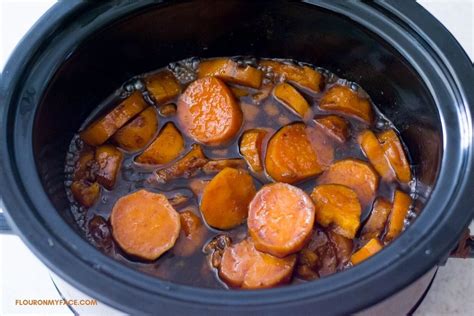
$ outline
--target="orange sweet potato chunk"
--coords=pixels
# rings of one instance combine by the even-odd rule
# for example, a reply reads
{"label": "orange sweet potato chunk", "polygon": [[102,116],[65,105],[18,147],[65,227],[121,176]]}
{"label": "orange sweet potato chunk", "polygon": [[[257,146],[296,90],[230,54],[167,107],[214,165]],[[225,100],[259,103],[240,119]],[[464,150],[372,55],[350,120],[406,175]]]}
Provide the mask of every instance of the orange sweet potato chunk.
{"label": "orange sweet potato chunk", "polygon": [[198,142],[206,145],[213,146],[225,144],[237,135],[243,122],[243,115],[240,106],[236,101],[232,93],[229,89],[221,80],[214,77],[205,77],[195,81],[189,85],[180,97],[178,101],[177,110],[179,124],[185,133]]}
{"label": "orange sweet potato chunk", "polygon": [[303,248],[305,244],[311,236],[312,229],[314,225],[315,211],[315,207],[309,196],[302,190],[294,186],[283,183],[273,183],[265,186],[259,190],[250,204],[248,221],[247,222],[249,233],[253,240],[258,250],[281,258],[297,252]]}
{"label": "orange sweet potato chunk", "polygon": [[374,238],[380,238],[382,235],[390,213],[392,209],[392,205],[389,201],[382,197],[378,197],[375,201],[372,209],[371,214],[367,222],[364,226],[361,233],[361,240],[368,240]]}
{"label": "orange sweet potato chunk", "polygon": [[328,143],[324,135],[313,128],[308,128],[304,123],[295,123],[283,127],[271,138],[268,144],[265,160],[266,171],[272,179],[279,182],[294,183],[310,178],[319,174],[325,170],[332,161],[334,153],[334,149],[332,144]]}
{"label": "orange sweet potato chunk", "polygon": [[324,110],[339,112],[359,119],[369,124],[371,124],[373,120],[373,111],[370,102],[366,99],[361,97],[347,86],[335,85],[326,92],[320,102],[320,108]]}
{"label": "orange sweet potato chunk", "polygon": [[315,204],[316,216],[316,222],[325,227],[334,224],[334,232],[350,239],[354,239],[360,224],[361,207],[356,192],[346,186],[335,184],[327,184],[315,187],[311,195],[312,200]]}
{"label": "orange sweet potato chunk", "polygon": [[208,225],[215,228],[224,230],[233,228],[241,224],[248,217],[249,203],[255,195],[256,189],[252,177],[245,171],[232,168],[225,168],[214,177],[205,188],[202,196],[200,208],[203,216]]}
{"label": "orange sweet potato chunk", "polygon": [[256,249],[252,240],[248,238],[238,243],[225,248],[219,268],[219,276],[225,283],[231,287],[248,289],[269,288],[289,282],[296,262],[296,256],[292,255],[284,258],[280,258],[261,252]]}
{"label": "orange sweet potato chunk", "polygon": [[374,133],[370,130],[364,130],[358,135],[357,139],[364,153],[371,163],[376,171],[381,175],[383,179],[389,182],[394,180],[395,176],[394,172],[385,153],[382,147]]}
{"label": "orange sweet potato chunk", "polygon": [[201,146],[197,144],[193,144],[191,149],[188,153],[178,160],[171,165],[161,169],[156,172],[156,180],[163,183],[169,181],[173,179],[182,177],[187,178],[191,177],[205,165],[208,161],[203,151]]}
{"label": "orange sweet potato chunk", "polygon": [[381,250],[383,246],[377,238],[373,238],[351,256],[351,264],[356,265],[370,257]]}
{"label": "orange sweet potato chunk", "polygon": [[392,210],[389,217],[388,227],[387,232],[385,236],[384,241],[389,242],[396,238],[402,231],[404,227],[404,221],[412,204],[412,200],[410,196],[402,191],[396,190],[394,196],[393,205]]}
{"label": "orange sweet potato chunk", "polygon": [[321,128],[322,128],[325,133],[334,139],[343,144],[349,137],[349,126],[348,122],[344,119],[338,116],[334,115],[330,115],[317,118],[313,121]]}
{"label": "orange sweet potato chunk", "polygon": [[262,158],[262,143],[264,138],[267,134],[267,131],[260,129],[252,129],[244,132],[241,138],[239,146],[240,152],[248,164],[254,172],[259,172],[263,171]]}
{"label": "orange sweet potato chunk", "polygon": [[155,74],[150,75],[145,78],[146,87],[154,101],[161,104],[170,100],[177,96],[180,92],[181,88],[179,83],[171,72],[166,70],[167,71],[162,71]]}
{"label": "orange sweet potato chunk", "polygon": [[217,59],[213,59],[201,62],[198,71],[198,78],[201,78],[209,76],[215,76],[227,82],[239,84],[244,86],[248,86],[257,89],[262,85],[263,74],[260,70],[248,65],[240,66],[233,60],[225,58],[219,58]]}
{"label": "orange sweet potato chunk", "polygon": [[98,164],[98,169],[96,173],[97,182],[103,186],[110,191],[114,187],[118,173],[120,169],[123,158],[123,154],[115,147],[111,145],[102,145],[96,149],[95,154],[95,159]]}
{"label": "orange sweet potato chunk", "polygon": [[298,85],[312,90],[316,92],[320,92],[322,84],[324,79],[321,74],[317,71],[307,66],[300,66],[292,64],[281,62],[269,60],[261,60],[259,64],[264,67],[271,68],[272,72],[282,77],[283,81],[284,80],[290,81]]}
{"label": "orange sweet potato chunk", "polygon": [[165,196],[161,194],[149,192],[145,190],[141,190],[120,198],[113,207],[110,219],[114,238],[120,246],[127,253],[148,260],[155,260],[168,250],[173,247],[179,235],[181,228],[180,216],[170,204]]}
{"label": "orange sweet potato chunk", "polygon": [[379,178],[375,170],[367,163],[363,161],[355,159],[345,159],[334,163],[322,174],[318,180],[318,184],[338,184],[347,186],[356,192],[363,209],[372,202],[375,197],[375,194],[379,184]]}
{"label": "orange sweet potato chunk", "polygon": [[350,260],[353,250],[353,239],[344,236],[338,233],[334,229],[328,231],[329,240],[330,240],[334,246],[336,254],[338,261],[338,267],[343,268]]}
{"label": "orange sweet potato chunk", "polygon": [[91,183],[85,180],[79,180],[73,182],[71,186],[71,191],[73,195],[75,200],[82,205],[87,208],[93,206],[98,199],[100,195],[100,185],[96,182]]}
{"label": "orange sweet potato chunk", "polygon": [[102,144],[106,141],[120,128],[136,115],[146,108],[147,105],[139,91],[135,91],[130,96],[125,99],[117,106],[105,115],[94,122],[81,132],[80,133],[81,140],[92,146],[97,146]]}
{"label": "orange sweet potato chunk", "polygon": [[73,175],[73,179],[76,181],[81,180],[95,181],[96,176],[95,175],[95,170],[96,166],[94,149],[93,151],[91,148],[86,148],[82,150],[76,163]]}
{"label": "orange sweet potato chunk", "polygon": [[112,137],[115,143],[121,148],[131,152],[139,150],[145,147],[151,140],[156,133],[158,128],[158,121],[155,108],[150,106],[128,123],[116,132]]}
{"label": "orange sweet potato chunk", "polygon": [[180,213],[179,216],[180,216],[181,230],[180,235],[173,248],[172,251],[175,254],[182,257],[186,257],[190,256],[196,252],[199,248],[203,246],[206,233],[206,229],[203,224],[200,218],[195,214],[191,211],[187,210]]}
{"label": "orange sweet potato chunk", "polygon": [[304,117],[307,112],[308,112],[310,108],[309,104],[306,100],[294,87],[289,84],[284,82],[276,85],[273,92],[275,97],[285,106],[293,112],[297,114],[301,117]]}
{"label": "orange sweet potato chunk", "polygon": [[145,150],[145,151],[136,158],[136,162],[146,164],[156,165],[168,163],[175,159],[183,152],[185,143],[183,137],[173,123],[167,122],[157,137]]}
{"label": "orange sweet potato chunk", "polygon": [[405,152],[399,138],[393,129],[385,131],[378,135],[378,138],[387,158],[395,172],[397,177],[400,181],[404,183],[408,183],[411,179],[411,173],[410,166],[407,159]]}

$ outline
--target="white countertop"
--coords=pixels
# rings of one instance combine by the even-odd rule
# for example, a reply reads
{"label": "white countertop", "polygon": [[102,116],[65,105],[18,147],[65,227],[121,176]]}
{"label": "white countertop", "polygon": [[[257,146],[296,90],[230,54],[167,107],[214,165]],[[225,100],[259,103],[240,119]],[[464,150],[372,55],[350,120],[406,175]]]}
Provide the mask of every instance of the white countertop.
{"label": "white countertop", "polygon": [[[66,306],[15,306],[15,299],[60,299],[46,268],[16,236],[0,235],[0,315],[73,315]],[[449,259],[446,265],[440,268],[431,289],[423,302],[416,312],[416,315],[474,315],[474,260]],[[56,1],[52,0],[0,0],[0,70],[16,44],[37,19]],[[443,23],[452,33],[467,51],[472,60],[474,60],[474,0],[420,0],[419,2]],[[471,231],[474,231],[474,225],[471,224]]]}

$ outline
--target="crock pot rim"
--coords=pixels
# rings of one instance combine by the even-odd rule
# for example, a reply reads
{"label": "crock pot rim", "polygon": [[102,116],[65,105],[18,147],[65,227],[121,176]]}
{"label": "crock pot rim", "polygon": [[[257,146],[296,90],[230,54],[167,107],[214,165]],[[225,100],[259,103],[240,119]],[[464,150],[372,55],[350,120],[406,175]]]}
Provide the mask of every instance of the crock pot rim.
{"label": "crock pot rim", "polygon": [[[74,244],[62,244],[41,225],[45,224],[38,221],[34,223],[30,222],[28,231],[26,223],[31,219],[25,216],[28,212],[12,212],[14,206],[21,206],[27,209],[34,205],[27,205],[22,199],[22,194],[18,189],[18,185],[15,180],[19,178],[19,174],[11,175],[7,175],[6,168],[11,168],[12,157],[7,155],[7,139],[1,144],[2,148],[2,165],[1,169],[2,175],[1,180],[5,203],[9,210],[8,215],[15,226],[16,231],[19,232],[22,238],[36,254],[44,260],[50,268],[54,269],[57,265],[59,257],[53,252],[62,251],[71,252],[70,246],[74,248]],[[15,86],[19,79],[19,74],[25,75],[23,62],[27,60],[31,62],[34,49],[28,52],[26,42],[29,41],[28,48],[33,40],[37,44],[44,39],[45,34],[50,34],[53,24],[58,25],[62,23],[62,19],[67,15],[80,12],[85,6],[83,3],[70,1],[56,4],[35,26],[35,33],[30,32],[26,39],[18,46],[13,55],[16,58],[10,60],[5,69],[1,92],[8,104],[14,99],[13,90],[8,88]],[[264,291],[232,292],[231,296],[249,299],[256,296],[260,297],[265,293],[271,293],[270,296],[279,297],[281,304],[296,304],[303,298],[287,298],[284,296],[288,293],[315,287],[317,283],[323,282],[328,283],[327,280],[340,280],[347,277],[349,273],[356,274],[365,267],[369,267],[369,262],[372,262],[374,266],[380,264],[378,271],[382,268],[381,255],[370,259],[364,264],[326,279],[321,280],[313,284],[308,283],[301,287],[295,286]],[[470,127],[472,118],[467,104],[472,104],[473,99],[472,91],[467,90],[465,82],[472,82],[472,69],[470,74],[469,69],[462,71],[466,64],[466,54],[459,48],[450,54],[455,54],[455,60],[450,60],[451,73],[456,81],[456,84],[459,89],[459,98],[458,102],[464,103],[466,110],[465,115]],[[91,269],[83,257],[80,263],[73,259],[76,257],[70,253],[70,266],[64,267],[59,276],[70,282],[84,292],[88,293],[94,284],[88,283],[96,277],[80,280],[70,277],[74,271],[69,271],[73,269],[82,268],[88,271]],[[425,264],[429,269],[428,264],[434,262],[439,259],[438,253],[446,253],[448,245],[460,235],[462,229],[469,221],[472,216],[472,209],[471,212],[465,212],[464,217],[457,219],[452,232],[451,240],[442,242],[445,246],[438,249],[433,249],[433,252],[427,254]],[[0,123],[6,123],[0,125],[2,129],[2,137],[12,132],[7,128],[12,126],[5,119],[15,110],[6,106],[4,111],[0,114]],[[390,294],[378,289],[379,295],[375,295],[370,299],[360,299],[358,305],[354,304],[355,308],[362,308]],[[117,302],[102,294],[101,290],[106,291],[111,289],[106,289],[103,285],[99,285],[93,294],[101,300],[111,305],[117,306]],[[435,38],[431,36],[430,31],[425,29],[427,24],[433,24],[428,19],[433,19],[423,10],[424,19],[416,17],[425,26],[419,28],[431,39],[444,38],[438,34]],[[397,15],[403,18],[409,17],[409,13],[413,13],[413,4],[404,4],[396,3],[399,11]],[[471,144],[467,144],[470,145],[464,153],[465,157],[465,175],[473,173],[472,166]],[[438,42],[439,50],[438,54],[448,50],[444,45],[448,46],[450,51],[453,49],[449,45],[454,43],[457,44],[448,32],[441,27],[442,31],[449,37],[449,41],[443,40],[444,46]],[[159,281],[169,287],[166,295],[171,299],[175,291],[185,290],[186,286],[175,285],[168,282]],[[226,293],[222,295],[229,295],[230,292],[200,289],[199,290],[201,298],[209,295],[203,295],[207,290],[210,295]],[[102,273],[97,273],[102,268],[97,266],[90,272],[95,272],[100,276],[104,277],[110,282],[121,283],[114,279],[108,275],[106,276]],[[215,304],[230,304],[231,302],[218,295],[220,297],[215,299]],[[377,4],[387,10],[391,10],[391,2]],[[83,247],[87,247],[103,256],[91,246],[86,243]],[[402,235],[394,244],[403,244]],[[408,279],[398,285],[398,289],[409,282]],[[117,307],[127,310],[130,307],[122,304]],[[142,1],[140,5],[150,4],[152,1]],[[460,203],[458,191],[458,199],[453,201],[453,205]],[[35,236],[41,236],[40,240],[34,239],[30,239]],[[315,3],[319,5],[325,4],[325,1]],[[470,128],[467,132],[471,135]],[[424,22],[425,18],[429,21]],[[17,226],[16,223],[22,223]],[[413,280],[413,274],[410,279]],[[312,3],[315,1],[308,1]],[[469,177],[465,176],[464,179]]]}

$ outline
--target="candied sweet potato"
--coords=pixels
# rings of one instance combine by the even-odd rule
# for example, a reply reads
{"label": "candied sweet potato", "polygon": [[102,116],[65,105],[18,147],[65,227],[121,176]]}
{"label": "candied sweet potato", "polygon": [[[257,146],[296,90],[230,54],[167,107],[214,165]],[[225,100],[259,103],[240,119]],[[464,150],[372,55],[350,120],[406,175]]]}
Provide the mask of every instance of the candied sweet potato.
{"label": "candied sweet potato", "polygon": [[168,163],[177,158],[184,150],[184,138],[172,122],[168,122],[160,131],[156,139],[146,148],[144,152],[137,157],[136,162],[146,164],[158,165]]}
{"label": "candied sweet potato", "polygon": [[320,73],[312,68],[307,66],[303,66],[270,60],[261,60],[259,64],[264,67],[271,68],[272,72],[280,76],[284,79],[292,82],[298,85],[312,90],[316,92],[320,92],[322,84],[324,79]]}
{"label": "candied sweet potato", "polygon": [[367,163],[363,161],[355,159],[346,159],[335,162],[319,177],[318,182],[320,184],[339,184],[344,185],[354,190],[357,194],[362,207],[363,209],[372,202],[375,197],[375,195],[379,182],[379,178],[375,170]]}
{"label": "candied sweet potato", "polygon": [[394,170],[398,179],[404,183],[408,183],[411,179],[411,173],[410,166],[407,159],[404,149],[399,138],[393,129],[385,131],[378,135],[378,139],[381,145],[390,164]]}
{"label": "candied sweet potato", "polygon": [[130,96],[125,99],[117,106],[105,115],[92,123],[87,128],[80,132],[80,138],[89,145],[94,146],[102,145],[106,141],[120,128],[136,115],[148,106],[139,91],[135,91]]}
{"label": "candied sweet potato", "polygon": [[114,238],[120,246],[127,253],[148,260],[155,260],[168,250],[173,247],[179,235],[181,229],[180,216],[170,204],[165,196],[161,194],[149,192],[145,190],[141,190],[122,197],[114,204],[110,218]]}
{"label": "candied sweet potato", "polygon": [[370,102],[366,99],[361,97],[347,86],[335,85],[326,92],[320,102],[320,108],[324,110],[339,112],[359,119],[370,125],[373,120],[373,111]]}
{"label": "candied sweet potato", "polygon": [[267,185],[260,189],[251,202],[249,208],[249,215],[247,223],[250,235],[255,243],[255,247],[259,250],[273,255],[279,257],[284,257],[301,250],[310,237],[314,223],[315,209],[310,197],[305,192],[298,188],[288,184],[282,183],[276,183]]}
{"label": "candied sweet potato", "polygon": [[115,184],[117,176],[119,172],[123,158],[122,152],[115,147],[111,145],[102,145],[96,149],[95,154],[95,159],[98,164],[98,169],[96,173],[97,182],[109,190],[113,188]]}
{"label": "candied sweet potato", "polygon": [[339,142],[344,143],[349,137],[349,126],[348,122],[344,119],[338,116],[334,115],[326,115],[328,116],[318,117],[313,121],[328,135]]}
{"label": "candied sweet potato", "polygon": [[358,135],[357,139],[364,153],[371,163],[376,171],[381,175],[383,179],[390,182],[390,181],[394,180],[395,176],[394,172],[391,166],[387,157],[384,153],[384,150],[378,140],[374,133],[370,130],[364,130]]}
{"label": "candied sweet potato", "polygon": [[166,102],[174,98],[180,93],[181,89],[180,85],[173,74],[169,71],[165,70],[166,71],[161,71],[155,74],[150,75],[145,78],[145,84],[147,89],[155,102],[159,104]]}
{"label": "candied sweet potato", "polygon": [[351,263],[354,265],[358,264],[363,261],[370,257],[381,250],[383,246],[377,238],[373,238],[367,242],[364,246],[354,253],[351,257]]}
{"label": "candied sweet potato", "polygon": [[313,128],[307,128],[305,124],[301,123],[293,123],[282,128],[275,134],[273,135],[268,144],[265,160],[266,171],[271,178],[278,182],[295,183],[317,175],[324,171],[331,162],[333,157],[333,146],[325,141],[324,135],[320,134]]}
{"label": "candied sweet potato", "polygon": [[230,88],[235,97],[238,98],[244,97],[249,95],[249,92],[245,89],[244,89],[237,87],[232,87]]}
{"label": "candied sweet potato", "polygon": [[241,224],[248,217],[249,204],[256,192],[252,177],[246,171],[232,168],[225,168],[214,177],[205,188],[202,196],[200,208],[203,216],[208,225],[215,228],[224,230],[232,228]]}
{"label": "candied sweet potato", "polygon": [[96,177],[95,174],[97,168],[97,164],[95,160],[95,155],[94,151],[90,148],[86,148],[80,152],[79,157],[75,165],[73,176],[74,181],[81,180],[86,180],[94,182]]}
{"label": "candied sweet potato", "polygon": [[361,240],[368,240],[374,238],[380,238],[382,235],[390,213],[392,209],[392,205],[389,201],[382,197],[378,197],[375,201],[372,208],[371,214],[367,222],[364,226],[361,233]]}
{"label": "candied sweet potato", "polygon": [[335,225],[334,230],[336,233],[353,240],[360,225],[361,206],[358,199],[356,192],[349,188],[343,185],[333,184],[326,184],[315,187],[311,195],[311,197],[315,203],[316,217],[316,222],[327,228],[331,224]]}
{"label": "candied sweet potato", "polygon": [[338,261],[338,267],[343,268],[350,260],[353,250],[353,240],[342,235],[337,233],[335,230],[329,230],[328,235],[329,239],[333,244],[335,248],[336,254]]}
{"label": "candied sweet potato", "polygon": [[205,77],[195,81],[189,85],[180,97],[178,101],[177,109],[178,121],[184,132],[196,141],[210,146],[221,145],[228,142],[237,135],[243,122],[243,115],[240,106],[236,101],[232,93],[229,89],[220,79],[213,77]]}
{"label": "candied sweet potato", "polygon": [[210,160],[203,166],[202,171],[207,174],[217,173],[226,168],[245,169],[246,165],[245,160],[238,158],[232,158],[228,159],[224,159]]}
{"label": "candied sweet potato", "polygon": [[258,251],[255,247],[251,239],[248,238],[240,242],[225,248],[219,268],[219,275],[222,280],[231,287],[249,289],[268,288],[289,282],[293,271],[297,256],[293,255],[284,258],[280,258]]}
{"label": "candied sweet potato", "polygon": [[306,100],[294,87],[289,84],[284,82],[279,84],[275,86],[274,91],[274,95],[279,101],[293,112],[297,114],[301,117],[304,117],[307,112],[309,111],[310,107],[309,103]]}
{"label": "candied sweet potato", "polygon": [[175,115],[177,111],[176,105],[172,103],[170,103],[160,106],[159,110],[159,114],[164,117],[170,117]]}
{"label": "candied sweet potato", "polygon": [[176,161],[171,165],[157,171],[156,174],[156,178],[158,182],[166,182],[175,178],[183,177],[188,178],[195,174],[199,170],[209,161],[204,154],[201,146],[197,144],[193,144],[191,150],[187,153],[183,157]]}
{"label": "candied sweet potato", "polygon": [[136,151],[145,147],[151,140],[157,131],[158,127],[158,121],[155,108],[150,106],[128,123],[117,131],[112,138],[119,147],[127,151]]}
{"label": "candied sweet potato", "polygon": [[206,235],[206,229],[198,216],[191,211],[187,210],[179,214],[180,217],[181,229],[180,235],[175,244],[172,250],[173,253],[177,255],[182,257],[186,257],[190,256],[196,252],[204,243],[204,239]]}
{"label": "candied sweet potato", "polygon": [[198,78],[201,78],[209,76],[215,76],[227,82],[233,83],[258,89],[261,85],[263,77],[263,73],[260,70],[248,65],[243,66],[239,66],[238,63],[230,59],[224,58],[218,58],[201,62],[199,65],[198,74]]}
{"label": "candied sweet potato", "polygon": [[74,181],[71,185],[71,191],[75,200],[84,207],[88,208],[94,205],[99,198],[100,194],[100,185],[96,182],[91,183],[85,180]]}
{"label": "candied sweet potato", "polygon": [[248,164],[254,172],[259,172],[263,171],[262,160],[262,143],[264,138],[267,134],[267,131],[260,129],[252,129],[244,132],[240,140],[239,144],[240,152]]}
{"label": "candied sweet potato", "polygon": [[387,232],[385,236],[384,241],[389,242],[396,238],[402,231],[404,227],[404,221],[407,215],[409,210],[412,203],[411,197],[407,194],[399,190],[396,190],[394,195],[392,211],[390,212],[388,224]]}

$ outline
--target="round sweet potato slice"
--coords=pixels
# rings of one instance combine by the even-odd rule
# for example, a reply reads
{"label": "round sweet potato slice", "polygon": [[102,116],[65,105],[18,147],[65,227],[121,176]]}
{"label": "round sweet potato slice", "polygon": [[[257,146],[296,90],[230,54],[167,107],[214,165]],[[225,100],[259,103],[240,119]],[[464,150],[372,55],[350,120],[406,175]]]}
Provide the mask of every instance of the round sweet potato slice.
{"label": "round sweet potato slice", "polygon": [[129,254],[148,260],[155,260],[168,250],[173,247],[179,235],[181,229],[180,216],[171,205],[168,201],[165,195],[156,193],[149,192],[145,190],[141,190],[119,198],[113,208],[110,219],[113,230],[113,237],[124,251]]}
{"label": "round sweet potato slice", "polygon": [[288,184],[281,183],[267,185],[260,189],[250,204],[249,211],[249,217],[247,222],[250,235],[254,241],[256,248],[261,251],[271,254],[278,257],[284,257],[294,253],[302,249],[310,236],[314,223],[315,213],[315,209],[310,197],[305,192],[298,188]]}
{"label": "round sweet potato slice", "polygon": [[357,139],[364,153],[371,163],[376,171],[381,175],[384,180],[389,182],[395,179],[395,174],[386,156],[382,147],[374,133],[370,130],[364,130],[358,135]]}
{"label": "round sweet potato slice", "polygon": [[337,184],[344,185],[352,189],[356,192],[363,209],[373,201],[379,182],[379,177],[374,169],[367,163],[363,161],[355,159],[345,159],[334,163],[325,171],[318,180],[318,184]]}
{"label": "round sweet potato slice", "polygon": [[225,248],[219,268],[219,275],[222,280],[231,287],[250,289],[263,288],[268,288],[289,282],[296,260],[296,255],[292,255],[284,258],[280,258],[261,252],[256,249],[252,240],[249,237],[241,242]]}
{"label": "round sweet potato slice", "polygon": [[361,206],[357,194],[351,189],[345,186],[336,184],[328,184],[315,187],[311,195],[311,197],[315,203],[316,217],[316,221],[322,226],[327,227],[331,224],[335,224],[334,231],[336,233],[353,240],[360,225]]}
{"label": "round sweet potato slice", "polygon": [[364,246],[354,253],[351,257],[351,264],[356,265],[363,261],[367,259],[381,250],[382,250],[383,246],[380,241],[376,238],[373,238],[367,242]]}
{"label": "round sweet potato slice", "polygon": [[359,119],[369,124],[371,124],[373,120],[373,111],[370,103],[367,99],[363,98],[346,86],[336,85],[328,90],[320,101],[320,109],[339,112]]}
{"label": "round sweet potato slice", "polygon": [[397,177],[401,182],[408,183],[411,179],[411,174],[410,165],[407,158],[401,142],[399,138],[393,129],[385,131],[378,135],[378,139],[384,151],[385,155],[390,163],[395,172]]}
{"label": "round sweet potato slice", "polygon": [[331,137],[337,140],[338,142],[343,143],[349,138],[349,126],[348,122],[344,119],[338,116],[334,115],[326,115],[328,116],[319,117],[314,120],[317,126],[318,126],[327,134]]}
{"label": "round sweet potato slice", "polygon": [[205,77],[192,82],[179,98],[177,108],[178,120],[184,132],[196,141],[206,145],[212,146],[219,145],[226,143],[236,136],[239,131],[243,121],[243,116],[242,111],[229,88],[219,79],[212,77]]}
{"label": "round sweet potato slice", "polygon": [[205,220],[209,226],[223,230],[232,228],[241,224],[247,217],[250,202],[255,195],[256,191],[252,177],[246,171],[227,167],[218,173],[205,188],[203,194],[201,202],[201,211]]}
{"label": "round sweet potato slice", "polygon": [[322,133],[316,129],[307,127],[304,123],[293,123],[282,128],[271,138],[268,144],[265,160],[266,171],[271,178],[278,182],[295,183],[302,181],[317,175],[324,171],[333,160],[334,151],[333,147]]}

